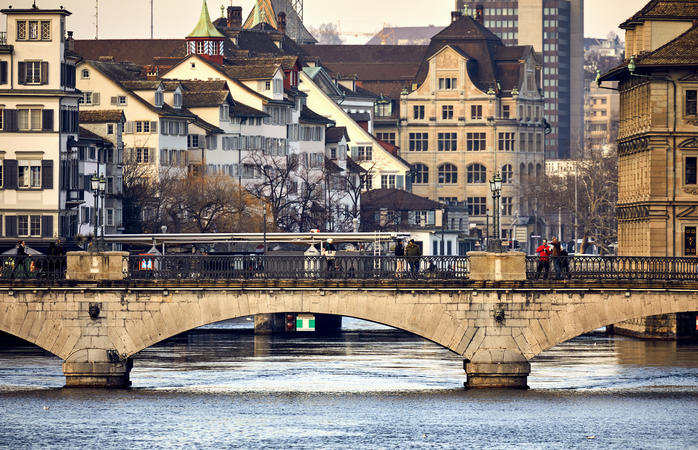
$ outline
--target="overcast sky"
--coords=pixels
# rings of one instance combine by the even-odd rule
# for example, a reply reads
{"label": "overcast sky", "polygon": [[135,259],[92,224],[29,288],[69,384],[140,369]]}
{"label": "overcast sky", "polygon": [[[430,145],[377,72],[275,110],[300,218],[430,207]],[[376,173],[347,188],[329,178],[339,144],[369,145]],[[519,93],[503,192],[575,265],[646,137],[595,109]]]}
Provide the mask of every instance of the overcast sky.
{"label": "overcast sky", "polygon": [[[454,8],[455,0],[305,0],[305,23],[309,27],[329,22],[338,24],[347,43],[364,43],[385,24],[405,26],[434,25],[447,25],[450,19],[450,11]],[[90,39],[95,37],[95,3],[99,1],[99,38],[146,38],[150,36],[150,0],[35,0],[40,8],[56,8],[62,5],[74,14],[68,18],[68,30],[73,30],[77,39]],[[201,8],[201,0],[154,0],[154,30],[156,38],[182,38],[194,28]],[[604,37],[612,29],[623,35],[616,27],[646,4],[649,0],[585,0],[585,37]],[[243,6],[243,16],[246,17],[256,0],[207,0],[212,19],[220,16],[220,6],[233,4]],[[1,7],[29,8],[33,0],[0,0]],[[1,23],[0,28],[5,30],[5,24]]]}

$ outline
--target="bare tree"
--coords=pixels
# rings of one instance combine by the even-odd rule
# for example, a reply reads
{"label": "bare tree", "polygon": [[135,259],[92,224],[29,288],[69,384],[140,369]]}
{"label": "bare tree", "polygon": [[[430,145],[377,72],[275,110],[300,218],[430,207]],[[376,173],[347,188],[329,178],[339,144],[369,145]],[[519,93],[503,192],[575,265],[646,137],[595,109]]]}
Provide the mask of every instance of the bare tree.
{"label": "bare tree", "polygon": [[319,44],[339,45],[343,43],[343,41],[340,37],[338,27],[333,23],[325,23],[316,28],[311,26],[310,30],[311,34],[317,39]]}
{"label": "bare tree", "polygon": [[296,221],[295,214],[296,201],[294,197],[297,191],[297,184],[294,180],[292,174],[298,166],[298,160],[289,156],[272,156],[261,150],[257,150],[249,153],[243,160],[243,171],[248,172],[245,176],[254,177],[257,181],[247,186],[249,192],[257,198],[265,201],[272,215],[273,222],[275,226],[287,231],[291,230]]}

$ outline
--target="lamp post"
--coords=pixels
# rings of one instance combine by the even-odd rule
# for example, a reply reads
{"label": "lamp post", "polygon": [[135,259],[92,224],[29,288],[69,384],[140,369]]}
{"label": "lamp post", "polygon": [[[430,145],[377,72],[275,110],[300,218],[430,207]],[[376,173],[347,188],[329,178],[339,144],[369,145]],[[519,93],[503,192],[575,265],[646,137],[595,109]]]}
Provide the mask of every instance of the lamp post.
{"label": "lamp post", "polygon": [[93,238],[92,247],[91,246],[92,251],[96,251],[98,243],[98,224],[97,219],[98,217],[97,212],[98,200],[100,184],[100,179],[96,172],[90,179],[91,189],[93,193],[94,204],[93,206],[94,210],[93,214],[94,224]]}
{"label": "lamp post", "polygon": [[490,188],[492,193],[494,210],[493,213],[493,237],[491,245],[491,250],[499,254],[502,250],[501,241],[499,234],[499,222],[500,218],[499,201],[501,195],[502,181],[498,171],[497,171],[490,183]]}
{"label": "lamp post", "polygon": [[104,233],[105,235],[105,217],[104,219],[105,205],[106,187],[107,181],[104,176],[99,176],[99,195],[101,199],[101,210],[99,216],[98,216],[101,221],[101,233],[99,241],[99,249],[103,251],[105,248]]}

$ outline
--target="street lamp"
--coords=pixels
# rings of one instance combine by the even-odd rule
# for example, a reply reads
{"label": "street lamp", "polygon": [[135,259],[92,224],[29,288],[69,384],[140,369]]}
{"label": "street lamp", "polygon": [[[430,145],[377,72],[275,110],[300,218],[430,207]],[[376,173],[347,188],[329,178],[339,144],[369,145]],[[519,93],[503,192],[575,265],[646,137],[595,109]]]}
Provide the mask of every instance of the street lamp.
{"label": "street lamp", "polygon": [[500,219],[499,202],[502,186],[502,180],[498,171],[495,173],[493,178],[490,182],[490,188],[492,193],[494,210],[493,213],[493,236],[491,248],[494,252],[499,253],[502,251],[501,242],[499,234],[499,221]]}
{"label": "street lamp", "polygon": [[93,240],[91,249],[96,252],[97,248],[98,225],[97,218],[98,200],[100,184],[100,178],[96,173],[91,176],[90,181],[91,189],[93,193],[94,203],[93,207],[94,209],[93,215],[94,223]]}
{"label": "street lamp", "polygon": [[100,243],[99,247],[101,251],[105,249],[104,235],[105,233],[105,222],[104,217],[105,203],[106,187],[107,181],[104,176],[99,176],[99,192],[101,200],[101,209],[99,217],[101,220],[101,234],[99,242]]}

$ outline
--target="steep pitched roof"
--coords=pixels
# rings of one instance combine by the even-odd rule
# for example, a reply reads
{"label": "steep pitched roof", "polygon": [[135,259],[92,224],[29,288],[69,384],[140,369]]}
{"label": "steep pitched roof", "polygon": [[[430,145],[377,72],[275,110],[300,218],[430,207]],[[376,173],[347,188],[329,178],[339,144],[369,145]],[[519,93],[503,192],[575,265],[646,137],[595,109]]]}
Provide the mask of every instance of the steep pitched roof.
{"label": "steep pitched roof", "polygon": [[307,29],[296,11],[288,0],[261,0],[261,8],[258,8],[259,2],[253,7],[243,25],[244,28],[251,29],[263,22],[268,24],[275,29],[279,28],[278,20],[279,14],[284,13],[286,17],[286,28],[285,33],[293,40],[301,44],[312,44],[318,42]]}
{"label": "steep pitched roof", "polygon": [[325,138],[326,136],[325,143],[339,143],[344,137],[348,143],[350,141],[349,136],[346,127],[342,126],[338,127],[337,126],[333,126],[326,129]]}
{"label": "steep pitched roof", "polygon": [[231,114],[235,117],[269,117],[269,114],[268,114],[244,104],[236,102],[231,109]]}
{"label": "steep pitched roof", "polygon": [[331,124],[336,123],[326,117],[316,113],[306,106],[304,106],[300,113],[299,123],[316,124]]}
{"label": "steep pitched roof", "polygon": [[117,123],[124,120],[124,112],[120,109],[113,110],[79,110],[79,123]]}
{"label": "steep pitched roof", "polygon": [[631,29],[647,20],[659,19],[673,21],[684,21],[698,18],[698,0],[652,0],[639,11],[630,18],[618,26],[623,29]]}
{"label": "steep pitched roof", "polygon": [[442,204],[400,189],[374,189],[361,195],[361,209],[389,209],[394,211],[417,210],[439,210],[444,208]]}
{"label": "steep pitched roof", "polygon": [[183,92],[183,103],[186,108],[198,107],[215,107],[224,104],[230,96],[230,92],[226,90],[224,91],[217,91],[207,92],[203,91],[187,92]]}
{"label": "steep pitched roof", "polygon": [[275,75],[280,66],[272,63],[272,64],[241,65],[235,66],[227,65],[219,66],[224,73],[231,78],[241,80],[270,79]]}
{"label": "steep pitched roof", "polygon": [[205,38],[207,37],[222,38],[225,36],[219,32],[216,28],[211,21],[209,14],[208,8],[205,0],[203,0],[202,4],[202,8],[199,20],[197,24],[190,34],[186,38]]}
{"label": "steep pitched roof", "polygon": [[184,58],[187,54],[186,43],[184,39],[102,39],[98,40],[75,40],[75,52],[85,59],[97,61],[104,57],[112,57],[114,61],[121,62],[128,61],[143,66],[152,64],[155,57],[176,58]]}

